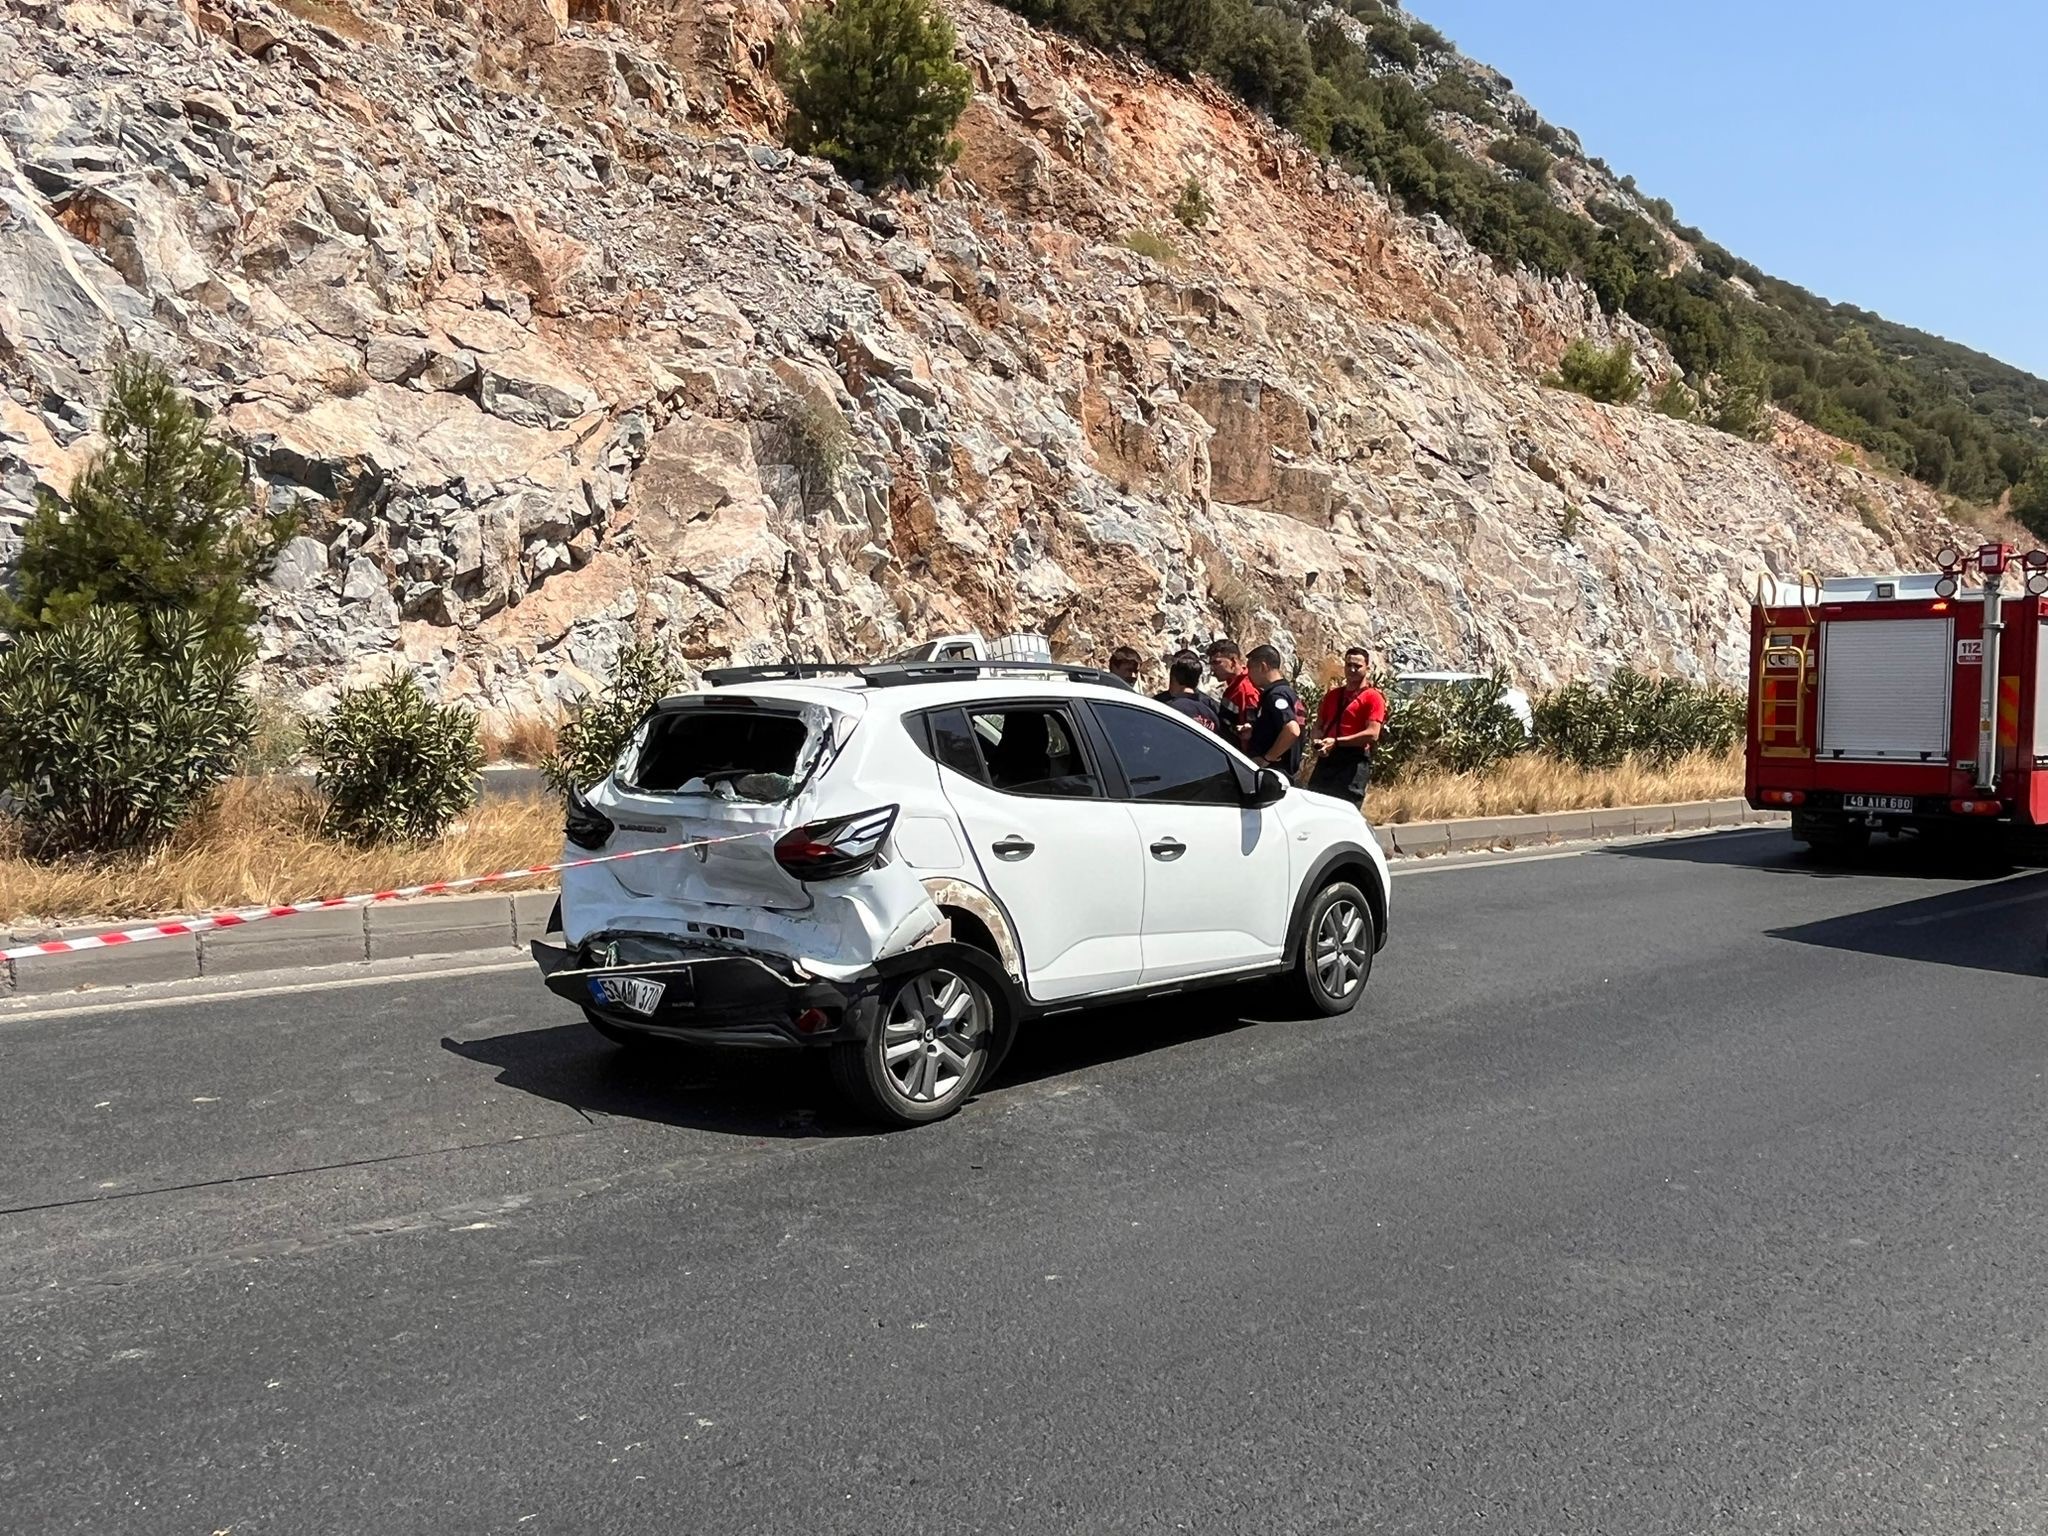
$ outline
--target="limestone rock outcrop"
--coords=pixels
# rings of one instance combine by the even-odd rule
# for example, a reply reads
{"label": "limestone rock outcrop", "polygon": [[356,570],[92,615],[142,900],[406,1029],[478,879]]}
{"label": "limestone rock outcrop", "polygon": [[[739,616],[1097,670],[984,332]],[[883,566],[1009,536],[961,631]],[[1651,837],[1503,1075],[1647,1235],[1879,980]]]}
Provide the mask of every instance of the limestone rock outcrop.
{"label": "limestone rock outcrop", "polygon": [[[950,3],[978,83],[958,165],[933,191],[865,190],[776,144],[772,52],[791,15],[774,0],[0,0],[0,564],[39,484],[61,493],[85,453],[113,355],[130,346],[160,354],[245,451],[261,496],[301,519],[263,594],[262,663],[274,684],[310,701],[402,654],[448,693],[505,713],[552,709],[587,689],[633,632],[665,633],[695,662],[877,654],[940,627],[1043,628],[1063,655],[1095,656],[1123,642],[1157,653],[1223,629],[1316,654],[1361,635],[1412,662],[1504,665],[1531,685],[1626,663],[1738,678],[1755,573],[1914,565],[1951,530],[1933,497],[1786,419],[1768,447],[1540,384],[1570,340],[1613,334],[1586,290],[1499,270],[1438,221],[1410,219],[1220,92],[1074,47],[977,0]],[[1205,228],[1184,232],[1169,211],[1192,176],[1216,209]],[[1670,367],[1653,337],[1626,331],[1653,376]]]}

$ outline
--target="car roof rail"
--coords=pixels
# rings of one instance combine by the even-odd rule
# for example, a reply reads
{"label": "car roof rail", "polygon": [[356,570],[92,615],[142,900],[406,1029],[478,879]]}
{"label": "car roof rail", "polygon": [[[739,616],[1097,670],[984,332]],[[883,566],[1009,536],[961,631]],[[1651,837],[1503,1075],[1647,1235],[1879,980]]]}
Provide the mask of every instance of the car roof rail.
{"label": "car roof rail", "polygon": [[1132,691],[1130,683],[1110,672],[1091,666],[1027,660],[964,659],[960,660],[885,664],[858,668],[859,674],[871,687],[888,687],[976,678],[986,674],[1041,677],[1052,673],[1072,680]]}
{"label": "car roof rail", "polygon": [[708,669],[701,675],[704,681],[714,687],[760,682],[805,680],[810,678],[861,675],[865,669],[862,664],[816,662],[745,665]]}
{"label": "car roof rail", "polygon": [[1091,666],[1026,660],[962,659],[955,660],[874,664],[852,663],[787,663],[734,666],[708,669],[701,676],[712,687],[768,682],[795,681],[831,677],[857,677],[872,687],[888,687],[969,679],[992,673],[1019,676],[1058,675],[1076,681],[1130,690],[1131,685],[1111,672]]}

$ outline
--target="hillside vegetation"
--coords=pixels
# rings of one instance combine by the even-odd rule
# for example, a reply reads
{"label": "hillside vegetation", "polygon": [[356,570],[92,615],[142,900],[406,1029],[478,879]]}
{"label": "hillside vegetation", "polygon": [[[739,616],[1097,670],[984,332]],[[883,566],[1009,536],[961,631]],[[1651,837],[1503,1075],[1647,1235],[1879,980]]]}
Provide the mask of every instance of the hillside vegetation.
{"label": "hillside vegetation", "polygon": [[1411,212],[1438,214],[1498,260],[1585,281],[1607,313],[1626,313],[1655,331],[1696,393],[1725,405],[1704,418],[1747,435],[1764,424],[1743,398],[1765,393],[1782,408],[1941,492],[1987,506],[2014,492],[2014,511],[2048,534],[2048,383],[1980,353],[1772,278],[1680,221],[1672,207],[1584,154],[1576,136],[1543,120],[1499,73],[1465,59],[1436,29],[1379,0],[1346,0],[1346,5],[1257,5],[1248,0],[1008,0],[1014,10],[1101,46],[1134,48],[1170,72],[1211,74],[1318,150],[1391,192]]}

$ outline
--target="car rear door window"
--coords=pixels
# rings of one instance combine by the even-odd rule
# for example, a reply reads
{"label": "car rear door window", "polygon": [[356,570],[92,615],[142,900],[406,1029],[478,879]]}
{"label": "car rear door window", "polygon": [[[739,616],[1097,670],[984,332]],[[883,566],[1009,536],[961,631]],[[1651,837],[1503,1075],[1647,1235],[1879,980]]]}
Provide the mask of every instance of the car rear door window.
{"label": "car rear door window", "polygon": [[969,706],[967,714],[976,749],[986,770],[982,780],[1001,792],[1019,795],[1082,798],[1102,796],[1102,787],[1088,760],[1072,717],[1062,708],[1039,705],[999,706]]}
{"label": "car rear door window", "polygon": [[1222,747],[1176,719],[1149,710],[1115,705],[1096,705],[1096,713],[1124,775],[1132,799],[1187,804],[1243,805],[1239,776]]}
{"label": "car rear door window", "polygon": [[913,734],[928,755],[941,764],[985,785],[989,780],[976,735],[969,723],[965,712],[957,707],[932,711],[912,720]]}

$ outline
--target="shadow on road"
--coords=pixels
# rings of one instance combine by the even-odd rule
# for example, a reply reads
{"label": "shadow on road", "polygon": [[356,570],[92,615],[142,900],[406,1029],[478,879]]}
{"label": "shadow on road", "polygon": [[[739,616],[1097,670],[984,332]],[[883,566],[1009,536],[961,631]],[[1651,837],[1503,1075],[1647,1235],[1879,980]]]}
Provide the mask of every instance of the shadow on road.
{"label": "shadow on road", "polygon": [[1783,828],[1752,831],[1733,831],[1608,847],[1603,856],[1747,868],[1817,879],[1860,879],[1874,876],[1901,879],[1980,881],[2010,874],[2016,865],[2008,855],[1911,837],[1895,839],[1880,837],[1866,849],[1852,853],[1815,854],[1793,840]]}
{"label": "shadow on road", "polygon": [[[499,1084],[571,1107],[584,1115],[630,1118],[751,1138],[803,1138],[874,1134],[876,1126],[851,1114],[836,1093],[821,1050],[722,1050],[678,1045],[627,1052],[605,1040],[580,1021],[514,1032],[466,1041],[443,1037],[443,1050],[497,1068]],[[1027,1026],[1006,1061],[977,1097],[1120,1059],[1213,1037],[1281,1015],[1250,990],[1220,989],[1173,999],[1058,1017]]]}
{"label": "shadow on road", "polygon": [[2048,943],[2048,873],[2036,873],[1986,886],[1971,887],[1871,910],[1768,931],[1770,937],[1857,953],[1950,965],[1965,969],[2037,976],[2047,971]]}

